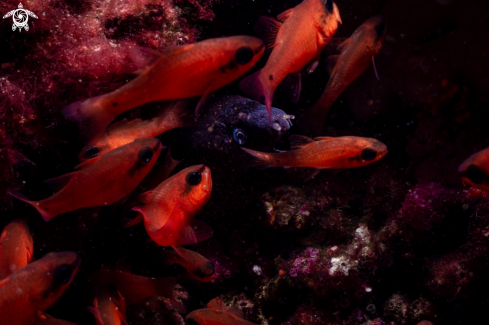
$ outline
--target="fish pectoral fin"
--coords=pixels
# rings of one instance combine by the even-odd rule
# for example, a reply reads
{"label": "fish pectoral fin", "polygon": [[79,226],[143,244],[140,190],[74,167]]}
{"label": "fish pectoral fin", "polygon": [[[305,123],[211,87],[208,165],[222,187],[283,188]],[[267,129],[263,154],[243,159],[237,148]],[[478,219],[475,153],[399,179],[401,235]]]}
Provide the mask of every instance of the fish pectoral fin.
{"label": "fish pectoral fin", "polygon": [[243,310],[238,307],[239,306],[235,306],[233,307],[232,307],[227,310],[228,312],[229,313],[239,318],[240,318],[244,319]]}
{"label": "fish pectoral fin", "polygon": [[293,135],[289,136],[289,141],[291,149],[297,149],[305,147],[309,145],[314,142],[316,142],[314,140],[306,136],[302,135]]}
{"label": "fish pectoral fin", "polygon": [[210,97],[214,94],[214,91],[209,90],[212,89],[212,85],[202,96],[199,101],[196,107],[195,112],[195,117],[197,118],[199,114],[200,110],[205,104]]}
{"label": "fish pectoral fin", "polygon": [[288,74],[281,83],[281,87],[284,91],[283,92],[286,97],[293,103],[297,103],[299,101],[301,90],[301,71],[297,71],[299,72]]}
{"label": "fish pectoral fin", "polygon": [[204,222],[197,220],[193,220],[188,226],[184,227],[179,231],[178,236],[178,246],[185,245],[194,244],[203,241],[212,237],[213,231],[211,227]]}
{"label": "fish pectoral fin", "polygon": [[351,41],[351,38],[348,38],[345,40],[337,46],[337,49],[340,53],[345,51],[346,47],[347,48]]}
{"label": "fish pectoral fin", "polygon": [[283,12],[277,16],[277,20],[283,22],[292,15],[292,14],[294,10],[295,9],[291,8]]}
{"label": "fish pectoral fin", "polygon": [[8,282],[9,282],[10,278],[11,277],[8,277],[2,280],[0,280],[0,288]]}
{"label": "fish pectoral fin", "polygon": [[333,56],[329,56],[326,60],[326,68],[329,75],[332,76],[333,74],[333,72],[339,57],[339,55],[331,55]]}
{"label": "fish pectoral fin", "polygon": [[66,185],[73,177],[77,172],[72,172],[61,176],[50,179],[45,180],[42,182],[52,190],[56,192],[60,191],[60,190],[66,186]]}
{"label": "fish pectoral fin", "polygon": [[100,157],[101,156],[96,156],[98,157],[91,158],[87,160],[82,162],[74,167],[75,170],[80,170],[85,168],[91,165],[97,161]]}
{"label": "fish pectoral fin", "polygon": [[374,59],[374,56],[372,56],[372,62],[374,70],[377,80],[380,80],[379,77],[376,67]]}
{"label": "fish pectoral fin", "polygon": [[306,168],[305,172],[303,172],[301,176],[302,176],[301,179],[303,182],[306,182],[315,177],[321,170],[321,169],[310,168]]}
{"label": "fish pectoral fin", "polygon": [[269,17],[262,16],[258,20],[255,25],[255,31],[260,38],[264,41],[267,49],[272,49],[275,45],[276,39],[278,32],[282,26],[281,22]]}

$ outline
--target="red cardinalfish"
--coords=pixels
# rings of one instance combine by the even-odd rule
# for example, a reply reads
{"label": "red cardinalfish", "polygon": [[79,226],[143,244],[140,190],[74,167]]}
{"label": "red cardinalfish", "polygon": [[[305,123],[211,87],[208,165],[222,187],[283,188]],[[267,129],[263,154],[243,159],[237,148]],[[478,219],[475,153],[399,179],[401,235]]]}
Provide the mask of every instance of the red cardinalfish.
{"label": "red cardinalfish", "polygon": [[57,319],[45,313],[42,313],[39,319],[35,324],[36,325],[76,325],[76,324],[71,322],[59,319]]}
{"label": "red cardinalfish", "polygon": [[268,48],[272,50],[269,58],[264,68],[247,77],[240,82],[240,89],[249,96],[264,103],[271,119],[271,107],[275,90],[285,77],[291,73],[295,83],[294,101],[298,102],[301,86],[301,71],[307,63],[312,63],[307,72],[313,72],[317,66],[320,54],[323,49],[337,30],[338,22],[341,23],[341,18],[336,4],[331,0],[304,0],[301,4],[278,15],[277,20],[267,17],[261,17],[258,21],[255,28],[258,34],[262,36]]}
{"label": "red cardinalfish", "polygon": [[377,161],[387,154],[387,146],[376,139],[351,136],[335,137],[320,137],[312,139],[305,136],[297,135],[293,135],[289,138],[292,151],[277,153],[269,153],[256,151],[244,148],[241,148],[254,157],[253,166],[265,168],[272,167],[309,167],[319,169],[340,169],[361,167],[373,163]]}
{"label": "red cardinalfish", "polygon": [[138,199],[141,194],[151,189],[153,189],[168,178],[170,174],[180,162],[172,158],[170,148],[161,163],[158,160],[154,167],[151,171],[131,194],[124,204],[122,209],[123,213],[122,224],[125,228],[133,226],[143,221],[143,217],[141,213],[131,210],[131,208],[139,203]]}
{"label": "red cardinalfish", "polygon": [[86,123],[90,129],[89,134],[93,138],[97,138],[116,116],[128,110],[152,101],[162,101],[193,97],[204,95],[197,107],[196,112],[208,96],[214,91],[232,82],[248,71],[261,57],[265,48],[263,42],[258,38],[247,36],[235,36],[205,40],[197,43],[167,48],[161,53],[151,50],[133,51],[132,55],[140,70],[138,77],[113,92],[72,104],[64,108],[62,112],[67,118]]}
{"label": "red cardinalfish", "polygon": [[156,243],[162,246],[179,246],[189,244],[193,244],[212,237],[212,229],[204,223],[193,220],[195,215],[209,200],[212,188],[212,182],[210,169],[204,165],[190,166],[166,180],[153,190],[145,193],[141,196],[141,201],[146,205],[133,207],[133,210],[139,212],[143,215],[145,227],[148,234]]}
{"label": "red cardinalfish", "polygon": [[31,263],[7,277],[0,282],[0,324],[18,325],[35,324],[38,319],[42,317],[44,311],[53,305],[60,297],[71,283],[78,270],[80,263],[80,257],[75,252],[58,252],[46,254],[43,258]]}
{"label": "red cardinalfish", "polygon": [[39,201],[30,201],[21,194],[16,192],[10,192],[11,195],[34,206],[41,214],[45,221],[48,221],[57,215],[83,208],[110,205],[128,195],[141,181],[149,172],[155,163],[162,149],[161,142],[155,138],[143,138],[122,146],[98,157],[86,161],[75,167],[78,171],[47,181],[56,186],[65,183],[66,185],[58,192],[49,198]]}
{"label": "red cardinalfish", "polygon": [[183,308],[173,297],[173,291],[176,284],[176,279],[173,277],[167,277],[155,279],[133,274],[129,272],[114,269],[110,267],[105,267],[89,276],[89,281],[92,288],[96,289],[100,286],[111,284],[115,286],[125,299],[125,303],[129,306],[135,304],[137,304],[150,297],[159,296],[163,296],[169,298],[171,301],[173,306],[182,310]]}
{"label": "red cardinalfish", "polygon": [[175,246],[173,251],[165,250],[164,255],[168,265],[176,263],[184,267],[193,279],[203,282],[210,282],[216,277],[214,264],[201,255],[196,252],[188,250],[180,246]]}
{"label": "red cardinalfish", "polygon": [[132,120],[123,120],[110,125],[100,137],[91,141],[84,147],[79,156],[80,161],[82,161],[98,156],[123,145],[130,143],[139,138],[150,138],[155,137],[174,128],[189,126],[194,123],[194,119],[187,111],[187,102],[182,101],[168,103],[168,107],[163,108],[156,117],[145,120],[139,118]]}
{"label": "red cardinalfish", "polygon": [[375,66],[374,57],[380,52],[386,33],[386,26],[384,16],[380,14],[370,18],[358,28],[354,32],[351,37],[342,42],[337,48],[340,54],[328,57],[327,62],[328,70],[330,74],[330,78],[322,95],[302,116],[298,121],[298,125],[301,130],[315,136],[321,133],[327,115],[332,105],[345,88],[358,77],[373,63],[375,73],[378,80],[378,75]]}
{"label": "red cardinalfish", "polygon": [[458,170],[459,173],[462,177],[464,183],[470,185],[483,191],[489,192],[489,147],[474,154],[465,160],[460,166]]}
{"label": "red cardinalfish", "polygon": [[126,304],[124,298],[114,285],[111,284],[99,292],[97,296],[94,300],[94,307],[86,307],[94,316],[97,325],[120,325],[123,323],[128,325],[125,314],[126,314]]}
{"label": "red cardinalfish", "polygon": [[26,266],[31,261],[33,254],[33,240],[26,219],[16,219],[8,224],[3,230],[0,235],[0,280],[4,279],[15,271]]}
{"label": "red cardinalfish", "polygon": [[209,302],[206,308],[195,310],[188,314],[185,320],[187,325],[257,325],[244,319],[242,310],[237,307],[233,307],[228,309],[221,299],[215,298]]}

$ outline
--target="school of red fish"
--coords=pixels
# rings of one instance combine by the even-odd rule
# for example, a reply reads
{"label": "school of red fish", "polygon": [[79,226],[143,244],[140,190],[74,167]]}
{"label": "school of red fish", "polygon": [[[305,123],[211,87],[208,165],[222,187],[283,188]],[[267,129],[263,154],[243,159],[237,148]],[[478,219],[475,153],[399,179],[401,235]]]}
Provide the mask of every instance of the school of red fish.
{"label": "school of red fish", "polygon": [[[165,251],[166,264],[180,264],[194,281],[209,282],[215,278],[214,265],[203,256],[181,246],[198,243],[211,237],[213,233],[211,226],[193,218],[206,205],[212,193],[212,171],[205,165],[190,166],[169,177],[178,163],[167,153],[164,163],[156,168],[155,164],[164,147],[156,136],[175,128],[191,126],[198,122],[199,110],[214,91],[240,78],[253,68],[267,50],[268,59],[264,67],[240,80],[239,87],[246,95],[265,104],[270,115],[275,90],[283,82],[294,90],[289,92],[291,102],[298,102],[301,90],[301,78],[317,69],[322,53],[327,53],[326,63],[330,78],[320,98],[303,113],[297,124],[298,130],[305,135],[290,135],[290,152],[262,152],[243,148],[250,156],[252,167],[305,167],[314,169],[312,177],[322,169],[341,169],[362,167],[378,161],[388,153],[387,146],[376,139],[353,136],[331,137],[321,134],[330,108],[346,87],[372,65],[378,78],[374,57],[379,53],[386,34],[386,23],[383,15],[376,15],[365,22],[347,39],[334,39],[333,35],[342,22],[339,9],[332,0],[304,0],[301,4],[282,13],[275,18],[261,17],[256,24],[256,32],[261,37],[238,36],[209,39],[193,44],[167,48],[161,53],[146,49],[134,50],[131,55],[139,69],[139,75],[123,86],[109,93],[68,105],[61,112],[68,118],[79,122],[88,141],[79,156],[80,163],[71,173],[46,181],[57,193],[43,200],[33,201],[13,190],[11,195],[33,206],[47,222],[58,215],[84,208],[110,205],[123,200],[138,216],[126,224],[126,228],[142,221],[148,235],[156,244],[172,248]],[[33,241],[26,219],[16,219],[6,226],[0,234],[0,325],[73,324],[50,316],[44,312],[57,301],[73,280],[82,261],[75,252],[53,252],[33,261]],[[106,266],[89,277],[92,306],[87,306],[97,325],[126,324],[125,307],[137,304],[151,297],[162,296],[170,300],[174,308],[183,314],[186,309],[172,297],[176,280],[172,277],[154,279]],[[223,325],[253,324],[243,318],[243,312],[236,306],[229,308],[218,298],[214,298],[205,308],[190,312],[184,319],[188,325],[206,324]],[[465,183],[489,192],[489,148],[466,159],[459,169]],[[119,115],[146,103],[156,101],[168,101],[154,119],[135,118],[111,123]],[[184,99],[201,96],[193,115]]]}

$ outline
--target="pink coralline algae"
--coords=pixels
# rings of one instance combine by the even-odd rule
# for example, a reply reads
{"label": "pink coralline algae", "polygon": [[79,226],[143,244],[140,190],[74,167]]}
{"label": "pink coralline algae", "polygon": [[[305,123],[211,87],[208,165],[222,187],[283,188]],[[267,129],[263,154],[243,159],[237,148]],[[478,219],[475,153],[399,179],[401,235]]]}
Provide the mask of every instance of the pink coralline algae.
{"label": "pink coralline algae", "polygon": [[319,253],[319,249],[314,249],[309,247],[305,251],[303,256],[297,258],[292,262],[292,266],[288,274],[292,277],[296,277],[299,275],[309,275],[311,272],[311,268],[316,261]]}

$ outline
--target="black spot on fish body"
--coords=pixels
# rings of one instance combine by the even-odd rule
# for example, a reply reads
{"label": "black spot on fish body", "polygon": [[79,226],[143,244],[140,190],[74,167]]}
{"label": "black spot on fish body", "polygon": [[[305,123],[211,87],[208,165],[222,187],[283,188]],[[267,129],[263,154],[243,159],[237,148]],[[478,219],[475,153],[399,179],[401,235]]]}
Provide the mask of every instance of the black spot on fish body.
{"label": "black spot on fish body", "polygon": [[117,102],[113,102],[113,104],[111,104],[115,107],[119,105],[118,104]]}
{"label": "black spot on fish body", "polygon": [[464,174],[469,180],[475,184],[480,184],[484,181],[485,177],[484,173],[482,172],[480,168],[473,164],[472,164],[468,166]]}
{"label": "black spot on fish body", "polygon": [[222,73],[226,73],[227,71],[231,71],[236,69],[238,66],[238,65],[234,60],[230,60],[230,62],[228,64],[221,67],[219,69]]}
{"label": "black spot on fish body", "polygon": [[269,78],[269,80],[273,80],[273,75],[270,75]]}

